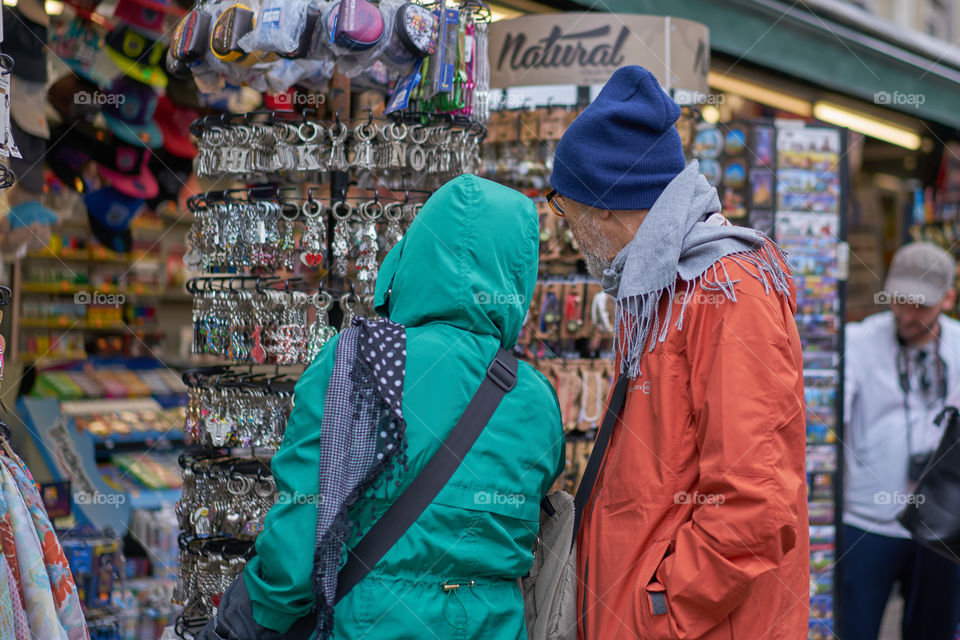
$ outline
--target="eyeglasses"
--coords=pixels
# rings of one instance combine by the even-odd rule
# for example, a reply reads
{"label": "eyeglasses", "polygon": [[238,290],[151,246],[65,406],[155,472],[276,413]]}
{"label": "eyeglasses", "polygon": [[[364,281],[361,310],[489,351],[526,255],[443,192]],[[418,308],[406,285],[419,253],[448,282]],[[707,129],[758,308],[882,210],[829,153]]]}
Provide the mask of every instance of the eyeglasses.
{"label": "eyeglasses", "polygon": [[551,190],[545,197],[547,202],[554,214],[560,217],[566,217],[563,209],[557,201],[556,203],[556,199],[560,194],[555,190]]}

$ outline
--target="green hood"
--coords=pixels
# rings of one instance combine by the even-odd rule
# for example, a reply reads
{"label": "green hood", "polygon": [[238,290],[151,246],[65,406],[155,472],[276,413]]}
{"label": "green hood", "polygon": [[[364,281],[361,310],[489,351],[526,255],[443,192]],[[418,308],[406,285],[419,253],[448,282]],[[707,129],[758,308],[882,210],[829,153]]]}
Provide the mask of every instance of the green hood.
{"label": "green hood", "polygon": [[478,334],[495,336],[506,349],[515,345],[533,293],[537,276],[539,243],[539,223],[534,203],[517,191],[472,175],[462,175],[444,185],[427,201],[401,242],[390,251],[380,269],[376,287],[375,304],[378,313],[410,328],[430,323],[445,323]]}

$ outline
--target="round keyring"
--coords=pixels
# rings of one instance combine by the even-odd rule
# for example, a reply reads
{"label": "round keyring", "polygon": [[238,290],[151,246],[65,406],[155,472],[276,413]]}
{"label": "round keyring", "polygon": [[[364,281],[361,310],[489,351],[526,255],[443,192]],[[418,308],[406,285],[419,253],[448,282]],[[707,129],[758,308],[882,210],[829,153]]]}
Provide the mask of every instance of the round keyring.
{"label": "round keyring", "polygon": [[301,208],[301,212],[306,218],[313,219],[318,218],[321,212],[322,212],[323,206],[321,201],[308,199],[304,203]]}
{"label": "round keyring", "polygon": [[384,209],[383,204],[378,201],[366,201],[361,206],[361,214],[366,221],[375,221],[381,217]]}
{"label": "round keyring", "polygon": [[334,300],[330,294],[324,291],[318,291],[313,297],[313,303],[316,309],[322,312],[330,310],[332,308]]}
{"label": "round keyring", "polygon": [[298,134],[301,140],[308,143],[313,141],[320,135],[321,129],[315,122],[307,121],[299,125],[298,130]]}
{"label": "round keyring", "polygon": [[[353,211],[353,207],[348,201],[340,201],[333,205],[332,210],[333,217],[339,220],[345,220],[349,218]],[[346,213],[341,212],[345,206]]]}
{"label": "round keyring", "polygon": [[403,216],[403,204],[396,202],[386,205],[383,216],[389,221],[394,222],[399,222]]}

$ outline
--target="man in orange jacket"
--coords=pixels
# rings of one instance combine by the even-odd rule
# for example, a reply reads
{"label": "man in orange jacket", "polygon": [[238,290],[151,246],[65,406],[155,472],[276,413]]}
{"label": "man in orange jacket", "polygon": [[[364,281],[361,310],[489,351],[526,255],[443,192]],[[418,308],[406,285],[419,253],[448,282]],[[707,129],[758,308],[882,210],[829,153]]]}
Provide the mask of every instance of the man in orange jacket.
{"label": "man in orange jacket", "polygon": [[623,405],[582,520],[578,542],[578,634],[584,640],[644,639],[795,640],[807,637],[809,601],[809,538],[806,501],[804,402],[801,347],[794,320],[795,290],[779,248],[759,232],[731,225],[723,218],[716,190],[699,174],[697,162],[686,163],[674,124],[681,112],[648,71],[634,65],[617,70],[594,102],[575,120],[557,147],[548,200],[557,215],[563,215],[583,251],[590,271],[618,301],[617,371],[629,379]]}

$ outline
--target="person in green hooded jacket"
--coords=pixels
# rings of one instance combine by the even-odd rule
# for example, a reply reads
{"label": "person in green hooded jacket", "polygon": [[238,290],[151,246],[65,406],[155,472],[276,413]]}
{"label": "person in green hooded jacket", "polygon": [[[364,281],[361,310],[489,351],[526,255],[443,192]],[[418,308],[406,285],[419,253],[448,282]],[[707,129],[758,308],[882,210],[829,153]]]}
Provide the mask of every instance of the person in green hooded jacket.
{"label": "person in green hooded jacket", "polygon": [[[564,437],[556,394],[544,375],[521,361],[515,386],[505,397],[454,475],[415,523],[365,577],[334,607],[332,639],[459,639],[526,640],[524,606],[518,580],[530,570],[539,523],[539,503],[564,468]],[[519,192],[470,174],[449,181],[428,200],[404,237],[384,259],[377,281],[375,300],[377,314],[403,326],[407,343],[402,389],[407,461],[393,480],[351,510],[352,532],[346,547],[352,547],[406,487],[437,450],[463,413],[499,348],[514,348],[537,280],[539,243],[538,218],[533,203]],[[275,503],[256,542],[257,554],[225,596],[218,615],[199,637],[207,639],[279,638],[314,608],[313,573],[318,519],[316,501],[289,499]],[[294,405],[282,445],[271,464],[279,496],[317,496],[319,491],[320,435],[327,393],[335,363],[337,338],[327,343],[296,385]]]}

